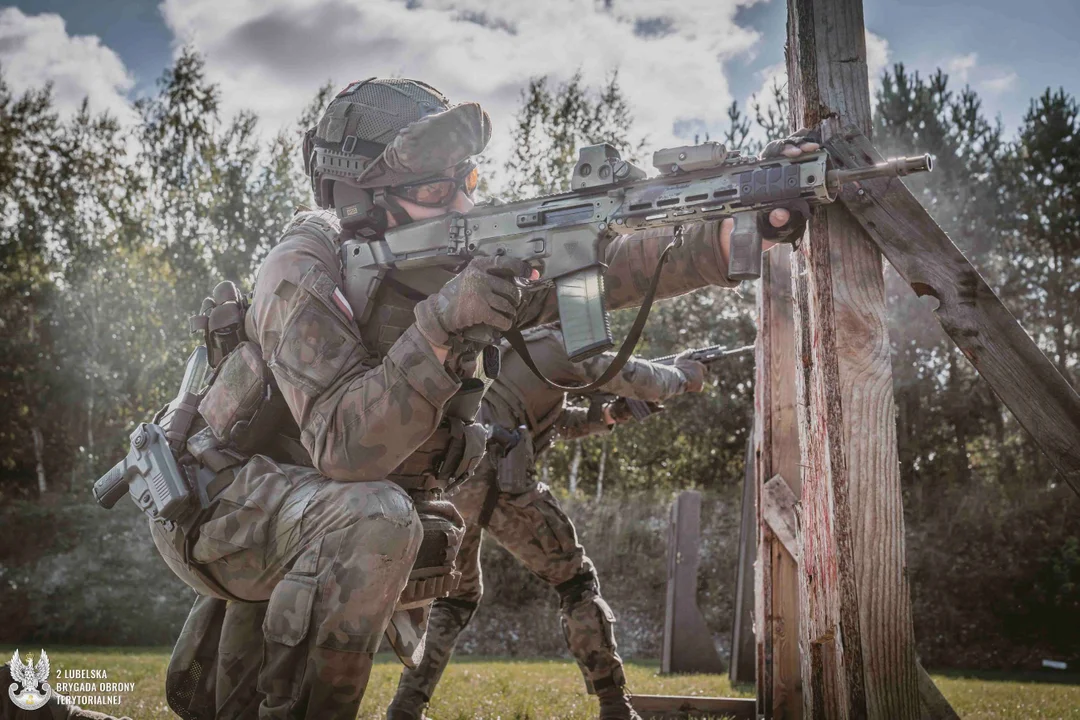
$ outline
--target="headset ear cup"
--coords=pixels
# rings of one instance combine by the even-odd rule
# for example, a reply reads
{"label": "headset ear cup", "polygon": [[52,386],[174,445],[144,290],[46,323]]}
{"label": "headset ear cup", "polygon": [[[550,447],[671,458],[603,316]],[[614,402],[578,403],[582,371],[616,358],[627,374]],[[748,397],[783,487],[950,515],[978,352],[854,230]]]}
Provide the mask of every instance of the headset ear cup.
{"label": "headset ear cup", "polygon": [[302,142],[302,154],[305,173],[309,179],[314,196],[317,205],[321,207],[322,203],[320,199],[320,184],[317,178],[313,176],[314,158],[314,137],[316,132],[317,126],[308,129],[304,134]]}
{"label": "headset ear cup", "polygon": [[310,176],[313,162],[314,142],[314,136],[316,131],[316,127],[311,127],[304,134],[302,144],[302,150],[305,172]]}

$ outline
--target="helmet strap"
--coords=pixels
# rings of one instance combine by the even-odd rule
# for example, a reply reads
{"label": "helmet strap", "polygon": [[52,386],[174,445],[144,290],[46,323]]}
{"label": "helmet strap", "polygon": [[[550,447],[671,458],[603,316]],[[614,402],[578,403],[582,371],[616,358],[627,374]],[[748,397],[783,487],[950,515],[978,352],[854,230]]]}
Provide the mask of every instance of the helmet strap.
{"label": "helmet strap", "polygon": [[407,225],[413,222],[412,218],[393,196],[388,194],[384,189],[380,188],[375,190],[373,194],[373,201],[376,206],[383,209],[391,215],[399,226]]}

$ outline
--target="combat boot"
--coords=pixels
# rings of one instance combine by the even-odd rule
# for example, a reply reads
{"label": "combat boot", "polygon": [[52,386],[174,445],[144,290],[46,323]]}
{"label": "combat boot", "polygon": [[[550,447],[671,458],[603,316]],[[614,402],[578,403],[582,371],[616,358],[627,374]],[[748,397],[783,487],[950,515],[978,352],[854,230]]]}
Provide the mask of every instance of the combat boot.
{"label": "combat boot", "polygon": [[599,720],[643,720],[633,707],[630,694],[621,686],[614,686],[597,692],[600,703]]}
{"label": "combat boot", "polygon": [[387,710],[386,720],[433,720],[425,714],[429,699],[415,689],[399,687],[393,699]]}

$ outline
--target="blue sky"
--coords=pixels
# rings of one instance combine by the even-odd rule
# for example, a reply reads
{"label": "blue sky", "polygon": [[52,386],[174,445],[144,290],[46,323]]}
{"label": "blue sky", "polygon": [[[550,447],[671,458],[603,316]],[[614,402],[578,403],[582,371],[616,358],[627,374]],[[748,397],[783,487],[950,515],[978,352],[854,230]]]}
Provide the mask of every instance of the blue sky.
{"label": "blue sky", "polygon": [[[56,74],[69,95],[88,94],[100,107],[117,108],[121,98],[148,93],[183,41],[207,54],[209,76],[223,87],[227,111],[253,106],[271,130],[288,122],[324,80],[342,84],[361,76],[399,74],[427,79],[457,100],[478,99],[491,109],[497,125],[509,123],[526,77],[544,73],[563,78],[579,67],[595,82],[618,66],[642,131],[659,144],[687,138],[695,130],[720,131],[724,108],[733,98],[743,103],[782,68],[787,6],[777,0],[609,0],[567,0],[543,4],[513,0],[24,0],[13,4],[19,14],[0,12],[0,60],[14,87]],[[942,66],[958,85],[965,81],[978,90],[990,115],[1000,115],[1011,133],[1021,120],[1032,96],[1052,85],[1080,95],[1080,2],[1074,0],[957,2],[952,0],[865,0],[871,68],[899,61],[925,73]],[[42,47],[70,59],[34,60]],[[268,97],[266,86],[280,90]]]}

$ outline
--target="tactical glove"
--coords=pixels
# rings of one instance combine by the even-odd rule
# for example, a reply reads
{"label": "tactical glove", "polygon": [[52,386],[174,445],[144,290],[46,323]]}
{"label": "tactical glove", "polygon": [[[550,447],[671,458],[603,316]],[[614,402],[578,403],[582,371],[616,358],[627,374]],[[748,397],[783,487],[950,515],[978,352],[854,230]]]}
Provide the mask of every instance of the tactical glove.
{"label": "tactical glove", "polygon": [[642,421],[653,414],[664,411],[664,406],[659,403],[631,399],[622,396],[609,404],[611,417],[618,425],[632,420]]}
{"label": "tactical glove", "polygon": [[674,363],[674,367],[683,373],[685,380],[685,386],[684,391],[688,393],[695,393],[700,392],[704,389],[706,367],[699,362],[686,357],[677,357]]}
{"label": "tactical glove", "polygon": [[461,273],[449,281],[440,291],[417,304],[414,310],[417,328],[432,345],[447,347],[455,340],[475,339],[487,336],[494,342],[492,331],[506,331],[513,326],[522,298],[522,291],[512,280],[516,277],[525,277],[529,270],[528,266],[522,261],[504,256],[474,258]]}
{"label": "tactical glove", "polygon": [[[760,213],[758,217],[758,227],[763,239],[778,243],[796,244],[802,237],[806,228],[807,218],[800,212],[791,209],[791,216],[789,220],[784,226],[774,227],[769,221],[766,213]],[[798,147],[809,142],[821,145],[820,133],[814,129],[803,128],[785,139],[772,141],[765,147],[760,155],[761,159],[775,158],[783,156],[783,151],[789,147]]]}
{"label": "tactical glove", "polygon": [[820,134],[816,129],[802,128],[787,138],[780,140],[774,140],[767,144],[760,155],[761,159],[767,159],[783,156],[783,150],[788,147],[798,147],[807,143],[822,144]]}

